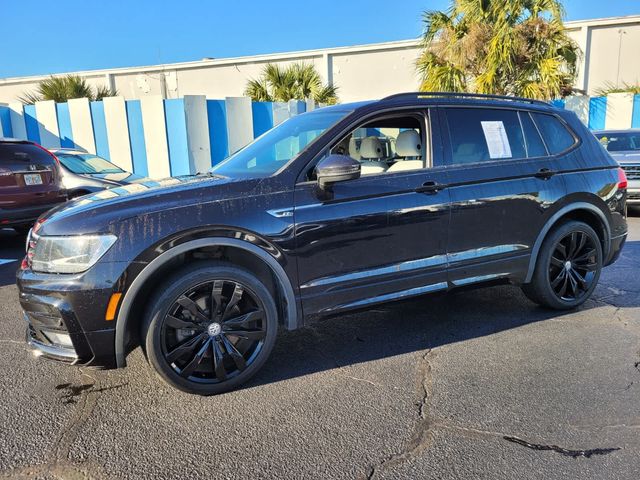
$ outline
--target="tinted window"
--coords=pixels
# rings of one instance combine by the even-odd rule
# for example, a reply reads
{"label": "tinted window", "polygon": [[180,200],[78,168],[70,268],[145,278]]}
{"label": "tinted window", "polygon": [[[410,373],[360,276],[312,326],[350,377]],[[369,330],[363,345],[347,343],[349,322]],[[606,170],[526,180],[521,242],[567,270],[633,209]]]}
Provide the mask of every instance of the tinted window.
{"label": "tinted window", "polygon": [[526,157],[523,134],[517,112],[512,110],[474,108],[450,108],[445,111],[451,139],[452,155],[452,163],[457,164],[471,163],[503,159],[514,159]]}
{"label": "tinted window", "polygon": [[67,168],[74,173],[81,174],[99,174],[122,173],[122,169],[102,158],[91,154],[65,154],[58,154],[58,157],[61,163]]}
{"label": "tinted window", "polygon": [[636,151],[640,151],[640,132],[604,132],[596,135],[598,139],[605,147],[609,152]]}
{"label": "tinted window", "polygon": [[533,157],[546,156],[547,152],[544,144],[537,129],[534,124],[528,112],[519,112],[527,148],[528,157]]}
{"label": "tinted window", "polygon": [[41,148],[31,144],[13,143],[0,143],[0,165],[18,165],[22,164],[26,165],[31,164],[51,166],[51,165],[55,164],[55,161],[51,154],[50,154]]}
{"label": "tinted window", "polygon": [[551,154],[557,154],[566,150],[574,144],[575,140],[564,124],[554,116],[536,113],[532,113],[533,117],[544,140]]}

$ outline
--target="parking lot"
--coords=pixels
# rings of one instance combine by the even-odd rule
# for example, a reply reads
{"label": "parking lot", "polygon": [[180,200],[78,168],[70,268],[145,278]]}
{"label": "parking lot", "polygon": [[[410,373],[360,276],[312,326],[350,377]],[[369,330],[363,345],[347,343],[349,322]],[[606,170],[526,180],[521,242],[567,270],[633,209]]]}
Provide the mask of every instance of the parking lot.
{"label": "parking lot", "polygon": [[516,478],[638,478],[640,464],[640,216],[629,218],[630,236],[620,261],[605,270],[594,298],[579,310],[560,314],[533,306],[515,286],[501,286],[417,299],[328,320],[296,332],[283,332],[267,365],[244,389],[210,398],[186,395],[167,386],[155,375],[139,350],[132,353],[126,370],[101,371],[65,366],[34,357],[24,343],[24,329],[13,276],[23,252],[24,239],[7,230],[0,230],[0,390],[0,477],[19,478]]}

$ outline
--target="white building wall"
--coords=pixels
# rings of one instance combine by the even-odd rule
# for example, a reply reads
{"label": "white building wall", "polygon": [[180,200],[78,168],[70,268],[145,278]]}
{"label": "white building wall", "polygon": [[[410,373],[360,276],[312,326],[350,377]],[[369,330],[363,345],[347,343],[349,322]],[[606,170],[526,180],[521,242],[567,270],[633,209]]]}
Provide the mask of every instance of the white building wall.
{"label": "white building wall", "polygon": [[418,48],[413,46],[407,48],[365,51],[357,55],[347,53],[331,55],[333,78],[333,83],[339,87],[338,94],[341,100],[348,101],[368,100],[383,97],[395,93],[406,91],[416,91],[420,83],[415,71],[415,62],[419,52]]}

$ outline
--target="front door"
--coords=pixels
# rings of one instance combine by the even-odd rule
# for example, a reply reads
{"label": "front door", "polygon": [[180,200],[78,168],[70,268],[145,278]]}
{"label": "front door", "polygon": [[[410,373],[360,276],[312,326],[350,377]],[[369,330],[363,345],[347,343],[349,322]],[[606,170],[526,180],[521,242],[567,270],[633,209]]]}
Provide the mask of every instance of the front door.
{"label": "front door", "polygon": [[361,162],[363,175],[358,179],[334,184],[330,192],[322,192],[313,178],[297,185],[295,193],[295,215],[299,280],[302,305],[306,317],[360,307],[446,288],[446,241],[449,218],[449,192],[433,186],[446,183],[445,168],[433,168],[433,159],[441,154],[441,144],[436,122],[430,122],[428,111],[408,111],[401,114],[374,117],[358,125],[324,152],[349,154]]}

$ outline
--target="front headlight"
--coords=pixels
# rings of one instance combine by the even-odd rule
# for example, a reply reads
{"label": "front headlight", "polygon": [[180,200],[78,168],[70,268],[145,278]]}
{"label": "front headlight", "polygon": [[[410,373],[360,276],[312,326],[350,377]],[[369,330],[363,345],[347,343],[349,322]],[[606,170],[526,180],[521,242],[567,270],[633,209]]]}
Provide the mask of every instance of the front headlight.
{"label": "front headlight", "polygon": [[32,270],[45,273],[78,273],[88,270],[103,256],[116,241],[116,235],[105,235],[67,236],[39,236],[36,240],[32,239],[32,255],[28,254]]}

